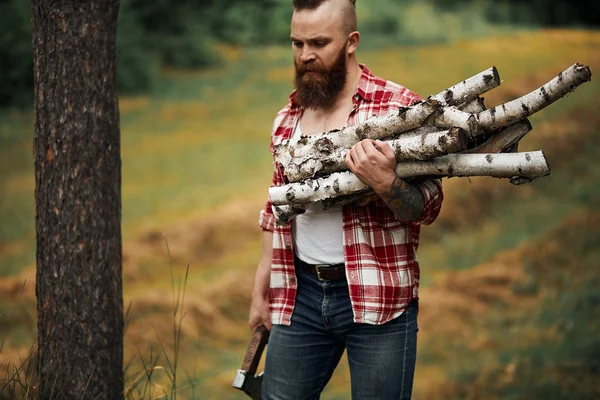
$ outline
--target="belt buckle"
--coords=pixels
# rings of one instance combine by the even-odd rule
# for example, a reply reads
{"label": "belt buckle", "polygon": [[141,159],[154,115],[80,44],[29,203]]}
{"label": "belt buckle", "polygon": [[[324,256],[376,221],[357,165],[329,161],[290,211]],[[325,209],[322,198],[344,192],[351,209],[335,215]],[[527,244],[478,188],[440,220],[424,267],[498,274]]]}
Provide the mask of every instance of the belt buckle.
{"label": "belt buckle", "polygon": [[326,280],[321,277],[321,273],[320,269],[329,267],[329,265],[327,264],[318,264],[314,266],[317,276],[318,280],[325,281],[323,280]]}

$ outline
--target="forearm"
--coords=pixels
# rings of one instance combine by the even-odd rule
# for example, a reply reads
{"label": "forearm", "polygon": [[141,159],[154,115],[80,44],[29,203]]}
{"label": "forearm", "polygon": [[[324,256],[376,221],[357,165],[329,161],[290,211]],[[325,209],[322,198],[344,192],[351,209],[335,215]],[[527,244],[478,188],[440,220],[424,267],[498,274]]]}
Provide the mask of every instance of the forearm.
{"label": "forearm", "polygon": [[380,187],[375,190],[378,194],[386,203],[398,219],[404,222],[413,222],[418,220],[421,216],[424,210],[425,204],[425,198],[422,191],[419,186],[406,181],[394,175],[390,182],[383,183]]}
{"label": "forearm", "polygon": [[252,296],[257,297],[267,298],[270,284],[270,278],[272,255],[272,247],[273,233],[269,231],[263,231],[262,238],[262,244],[261,255],[255,275],[255,278]]}

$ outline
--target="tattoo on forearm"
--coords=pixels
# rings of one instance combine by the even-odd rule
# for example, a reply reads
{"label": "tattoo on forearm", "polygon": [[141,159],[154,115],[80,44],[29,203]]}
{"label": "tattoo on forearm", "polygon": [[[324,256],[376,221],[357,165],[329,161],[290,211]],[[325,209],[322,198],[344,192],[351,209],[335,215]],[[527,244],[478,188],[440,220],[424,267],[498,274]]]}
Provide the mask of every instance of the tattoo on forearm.
{"label": "tattoo on forearm", "polygon": [[382,197],[388,206],[393,211],[397,218],[403,221],[408,222],[416,221],[420,217],[424,210],[425,200],[422,192],[418,186],[411,184],[396,176],[393,181],[388,192],[382,196]]}

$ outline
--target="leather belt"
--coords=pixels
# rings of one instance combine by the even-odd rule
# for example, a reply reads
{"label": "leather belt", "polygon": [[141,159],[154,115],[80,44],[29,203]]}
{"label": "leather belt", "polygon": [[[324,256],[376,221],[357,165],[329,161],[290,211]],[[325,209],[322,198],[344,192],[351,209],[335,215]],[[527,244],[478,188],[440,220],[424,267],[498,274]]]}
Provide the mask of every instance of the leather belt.
{"label": "leather belt", "polygon": [[316,277],[320,280],[330,280],[335,281],[342,280],[346,279],[345,268],[345,264],[309,264],[295,257],[295,262],[298,267],[305,272],[310,274]]}

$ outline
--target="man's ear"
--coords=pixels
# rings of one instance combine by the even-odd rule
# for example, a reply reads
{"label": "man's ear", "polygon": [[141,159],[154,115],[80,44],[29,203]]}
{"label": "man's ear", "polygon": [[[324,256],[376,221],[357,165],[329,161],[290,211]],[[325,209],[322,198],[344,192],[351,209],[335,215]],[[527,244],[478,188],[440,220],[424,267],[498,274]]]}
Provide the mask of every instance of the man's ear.
{"label": "man's ear", "polygon": [[347,48],[347,55],[351,55],[355,53],[359,43],[360,39],[360,33],[357,31],[353,31],[355,32],[350,33],[348,37]]}

